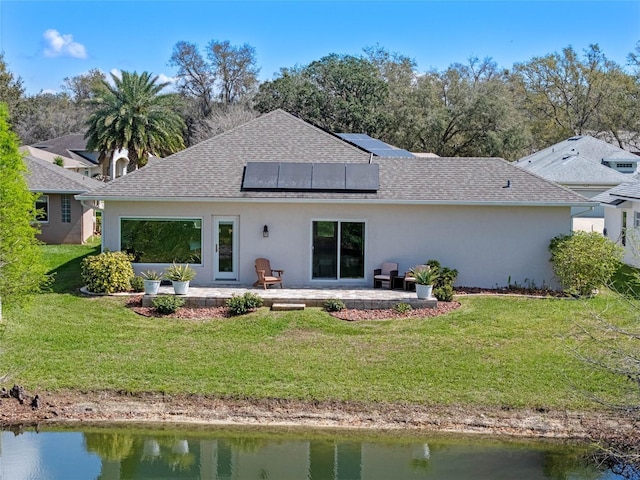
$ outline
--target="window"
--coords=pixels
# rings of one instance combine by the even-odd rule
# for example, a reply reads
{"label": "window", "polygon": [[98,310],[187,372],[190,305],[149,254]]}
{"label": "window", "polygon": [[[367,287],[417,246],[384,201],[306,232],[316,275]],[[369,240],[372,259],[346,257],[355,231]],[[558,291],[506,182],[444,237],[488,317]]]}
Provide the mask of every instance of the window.
{"label": "window", "polygon": [[640,212],[636,211],[635,213],[634,211],[634,227],[640,227]]}
{"label": "window", "polygon": [[48,223],[49,219],[48,217],[49,213],[49,199],[48,195],[42,195],[35,201],[36,217],[36,221],[43,223]]}
{"label": "window", "polygon": [[202,219],[186,218],[121,218],[121,250],[133,255],[135,263],[192,263],[201,264],[202,224]]}
{"label": "window", "polygon": [[61,197],[61,223],[71,223],[71,196],[67,194],[63,194]]}
{"label": "window", "polygon": [[317,279],[364,279],[364,242],[365,226],[363,222],[319,221],[313,221],[313,230],[312,278]]}

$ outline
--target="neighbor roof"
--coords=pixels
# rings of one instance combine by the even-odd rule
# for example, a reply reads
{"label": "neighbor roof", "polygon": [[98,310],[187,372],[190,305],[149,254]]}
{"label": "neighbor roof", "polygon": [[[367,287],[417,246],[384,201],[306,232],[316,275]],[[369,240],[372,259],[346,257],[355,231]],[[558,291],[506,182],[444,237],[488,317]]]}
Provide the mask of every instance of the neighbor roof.
{"label": "neighbor roof", "polygon": [[611,205],[618,205],[628,200],[640,200],[640,183],[636,182],[627,182],[629,183],[624,183],[610,189],[592,198],[592,200]]}
{"label": "neighbor roof", "polygon": [[26,156],[25,159],[29,172],[27,176],[27,180],[30,191],[35,192],[46,193],[77,194],[101,187],[103,183],[46,161],[32,156]]}
{"label": "neighbor roof", "polygon": [[44,150],[39,149],[31,146],[24,146],[20,148],[20,150],[30,156],[44,160],[48,161],[49,163],[53,163],[58,157],[63,159],[65,169],[66,168],[87,168],[86,162]]}
{"label": "neighbor roof", "polygon": [[63,136],[48,140],[35,143],[29,146],[31,147],[65,157],[68,157],[79,161],[88,166],[95,166],[98,162],[99,152],[87,151],[87,141],[83,134],[69,134]]}
{"label": "neighbor roof", "polygon": [[242,191],[245,166],[250,162],[341,163],[369,163],[370,155],[335,136],[281,110],[276,110],[235,128],[117,179],[77,198],[96,200],[229,201],[253,201],[268,199],[275,201],[344,201],[392,203],[559,205],[591,205],[587,199],[565,188],[518,168],[500,158],[396,158],[374,157],[373,161],[379,165],[379,189],[375,192],[263,191]]}
{"label": "neighbor roof", "polygon": [[601,163],[608,160],[635,162],[639,161],[640,157],[601,140],[588,136],[575,136],[519,160],[514,165],[537,174],[552,181],[566,185],[578,185],[582,184],[601,185],[616,185],[630,180],[629,175],[622,173]]}

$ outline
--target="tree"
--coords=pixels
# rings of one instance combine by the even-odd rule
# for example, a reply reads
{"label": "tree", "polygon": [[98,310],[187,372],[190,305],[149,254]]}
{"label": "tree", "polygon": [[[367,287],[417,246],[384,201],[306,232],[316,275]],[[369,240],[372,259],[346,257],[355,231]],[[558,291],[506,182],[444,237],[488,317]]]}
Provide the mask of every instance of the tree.
{"label": "tree", "polygon": [[25,177],[26,166],[18,150],[18,138],[8,127],[8,107],[0,102],[0,271],[0,320],[2,302],[9,304],[18,304],[30,293],[37,292],[47,283],[46,268],[41,259],[41,252],[36,235],[39,231],[34,225],[36,196],[29,191]]}
{"label": "tree", "polygon": [[385,104],[388,97],[388,88],[377,67],[373,62],[364,58],[347,55],[331,54],[302,68],[286,69],[281,70],[279,78],[262,84],[255,100],[257,110],[263,112],[269,111],[275,108],[282,108],[322,127],[333,132],[363,132],[376,137],[383,132],[386,121]]}
{"label": "tree", "polygon": [[211,40],[207,47],[207,56],[219,90],[219,97],[223,104],[228,105],[241,101],[245,96],[254,91],[258,84],[257,76],[259,72],[255,52],[255,48],[246,43],[241,46],[232,46],[229,41],[221,41]]}
{"label": "tree", "polygon": [[75,103],[80,103],[86,101],[93,97],[95,93],[106,80],[105,74],[96,68],[92,68],[88,73],[79,75],[72,77],[65,77],[62,87],[63,91],[67,93]]}
{"label": "tree", "polygon": [[471,58],[467,64],[453,64],[445,72],[428,74],[419,79],[417,93],[425,104],[424,109],[425,118],[420,137],[423,144],[416,147],[424,151],[431,151],[442,156],[497,156],[513,159],[517,158],[523,151],[528,142],[528,132],[523,118],[516,110],[512,95],[505,81],[504,74],[490,58],[481,59]]}
{"label": "tree", "polygon": [[100,151],[103,158],[115,150],[127,149],[130,162],[129,166],[130,170],[146,165],[149,154],[163,156],[174,153],[185,147],[182,135],[185,125],[183,119],[174,111],[178,100],[175,94],[159,94],[168,83],[157,83],[158,77],[153,77],[147,71],[141,74],[123,71],[121,79],[112,74],[113,86],[104,81],[99,89],[95,90],[91,103],[97,109],[89,116],[87,136],[87,149]]}
{"label": "tree", "polygon": [[19,77],[16,78],[8,69],[7,65],[4,59],[4,54],[0,54],[0,103],[4,103],[7,107],[13,123],[18,112],[18,107],[24,95],[24,89],[22,85],[22,79]]}
{"label": "tree", "polygon": [[29,96],[22,100],[21,113],[14,123],[14,127],[23,144],[28,145],[72,133],[81,133],[85,131],[88,111],[84,105],[74,102],[67,93],[40,93],[33,96]]}
{"label": "tree", "polygon": [[212,40],[205,50],[206,58],[199,52],[196,44],[184,41],[180,41],[175,44],[169,63],[170,66],[178,67],[177,75],[179,92],[184,98],[181,114],[186,122],[186,142],[190,145],[214,135],[208,120],[215,112],[224,111],[234,104],[249,105],[252,95],[258,84],[257,75],[259,70],[256,66],[255,49],[247,44],[238,47],[230,45],[228,41],[221,42]]}
{"label": "tree", "polygon": [[183,41],[178,41],[174,47],[169,63],[170,66],[178,67],[177,77],[178,81],[177,85],[181,93],[187,97],[196,99],[201,118],[205,118],[210,114],[212,107],[213,90],[215,78],[211,68],[200,54],[195,44]]}
{"label": "tree", "polygon": [[521,107],[529,116],[533,126],[534,137],[538,139],[534,148],[543,147],[574,135],[580,135],[610,129],[611,125],[606,126],[599,123],[603,110],[616,102],[610,98],[617,93],[615,78],[621,73],[620,67],[606,58],[597,45],[591,45],[581,59],[571,46],[564,48],[562,52],[534,58],[528,62],[515,64],[512,81],[518,95],[522,100]]}

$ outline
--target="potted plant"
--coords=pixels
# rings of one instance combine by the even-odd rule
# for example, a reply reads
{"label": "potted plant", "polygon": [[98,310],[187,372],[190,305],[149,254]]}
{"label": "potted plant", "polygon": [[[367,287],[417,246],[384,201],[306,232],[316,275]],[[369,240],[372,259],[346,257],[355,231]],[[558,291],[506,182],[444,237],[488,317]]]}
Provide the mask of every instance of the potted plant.
{"label": "potted plant", "polygon": [[419,299],[427,299],[431,297],[434,282],[438,279],[438,274],[436,270],[429,267],[416,268],[411,271],[415,279],[416,287],[416,294]]}
{"label": "potted plant", "polygon": [[171,281],[176,295],[186,295],[189,287],[189,282],[195,278],[196,274],[195,270],[187,264],[181,265],[174,263],[166,270],[165,278]]}
{"label": "potted plant", "polygon": [[147,270],[147,271],[140,272],[144,282],[144,293],[147,295],[157,295],[161,281],[163,276],[162,272],[159,272],[155,270]]}

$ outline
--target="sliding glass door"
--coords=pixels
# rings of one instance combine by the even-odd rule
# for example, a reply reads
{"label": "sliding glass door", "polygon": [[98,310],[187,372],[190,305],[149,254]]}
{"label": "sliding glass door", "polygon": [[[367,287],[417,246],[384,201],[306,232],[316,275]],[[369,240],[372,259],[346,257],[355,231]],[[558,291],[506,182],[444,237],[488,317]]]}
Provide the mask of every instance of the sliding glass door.
{"label": "sliding glass door", "polygon": [[331,221],[314,221],[312,239],[312,279],[364,279],[364,254],[365,226],[364,222]]}

